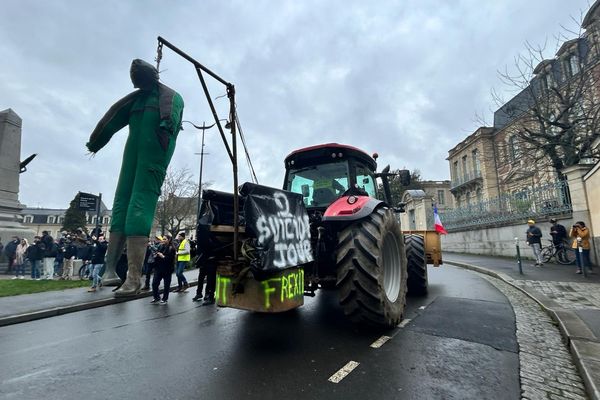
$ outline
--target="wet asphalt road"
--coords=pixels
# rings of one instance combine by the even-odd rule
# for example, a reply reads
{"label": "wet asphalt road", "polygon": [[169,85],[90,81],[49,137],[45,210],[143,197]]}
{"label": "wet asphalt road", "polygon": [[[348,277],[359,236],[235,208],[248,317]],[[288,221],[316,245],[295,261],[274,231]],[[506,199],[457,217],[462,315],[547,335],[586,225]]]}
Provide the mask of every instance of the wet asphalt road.
{"label": "wet asphalt road", "polygon": [[[519,398],[518,360],[514,315],[508,300],[490,284],[471,272],[446,266],[439,269],[430,268],[430,294],[423,298],[409,298],[405,318],[411,319],[405,327],[384,331],[358,329],[347,321],[338,306],[335,292],[321,292],[314,298],[305,298],[305,305],[297,310],[279,315],[264,315],[230,309],[199,306],[191,301],[193,294],[172,294],[168,306],[151,305],[144,299],[0,328],[0,398],[5,399],[262,399],[515,399]],[[350,361],[359,362],[358,366],[339,383],[331,383],[327,379]],[[392,337],[378,349],[369,346],[383,335]]]}

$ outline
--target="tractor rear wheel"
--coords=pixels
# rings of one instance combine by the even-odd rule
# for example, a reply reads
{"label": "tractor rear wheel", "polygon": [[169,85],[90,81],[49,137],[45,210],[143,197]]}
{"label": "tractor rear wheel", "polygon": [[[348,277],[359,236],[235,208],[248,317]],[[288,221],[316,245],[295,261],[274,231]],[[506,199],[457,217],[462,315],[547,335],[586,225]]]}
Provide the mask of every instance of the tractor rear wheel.
{"label": "tractor rear wheel", "polygon": [[404,239],[407,261],[407,270],[408,276],[407,280],[408,292],[409,295],[423,296],[427,293],[428,285],[428,279],[426,258],[424,238],[422,235],[414,234],[405,234]]}
{"label": "tractor rear wheel", "polygon": [[393,212],[387,208],[379,208],[368,217],[354,223],[339,233],[337,251],[337,284],[340,302],[346,315],[354,322],[389,327],[396,326],[401,320],[406,298],[407,280],[406,258],[400,227]]}

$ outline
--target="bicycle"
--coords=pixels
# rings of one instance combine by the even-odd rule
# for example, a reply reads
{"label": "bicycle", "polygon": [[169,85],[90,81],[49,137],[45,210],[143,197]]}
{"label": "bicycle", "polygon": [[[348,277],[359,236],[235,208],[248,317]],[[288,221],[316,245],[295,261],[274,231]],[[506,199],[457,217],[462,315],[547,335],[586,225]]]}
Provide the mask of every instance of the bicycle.
{"label": "bicycle", "polygon": [[79,268],[78,275],[80,280],[87,280],[91,279],[91,270],[90,272],[88,268],[89,264],[84,264]]}
{"label": "bicycle", "polygon": [[556,245],[549,239],[550,244],[546,246],[541,249],[541,256],[544,263],[548,262],[554,257],[558,263],[564,265],[570,265],[575,263],[576,259],[576,253],[574,249],[567,247],[565,243]]}

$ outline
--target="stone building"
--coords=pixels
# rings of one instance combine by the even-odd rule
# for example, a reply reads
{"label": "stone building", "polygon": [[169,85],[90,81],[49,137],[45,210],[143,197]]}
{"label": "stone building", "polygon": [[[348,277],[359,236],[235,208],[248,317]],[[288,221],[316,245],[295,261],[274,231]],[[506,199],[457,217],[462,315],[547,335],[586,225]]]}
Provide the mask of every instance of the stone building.
{"label": "stone building", "polygon": [[449,160],[451,174],[450,191],[453,196],[453,203],[456,208],[462,207],[494,197],[498,196],[497,168],[494,156],[494,128],[481,127],[449,151]]}
{"label": "stone building", "polygon": [[450,191],[450,181],[446,180],[442,181],[420,181],[419,184],[424,192],[429,196],[436,205],[439,211],[453,208],[453,199],[452,195]]}
{"label": "stone building", "polygon": [[[41,235],[43,231],[48,231],[53,238],[61,237],[61,228],[64,221],[65,209],[31,208],[24,208],[22,212],[23,218],[23,225],[33,231],[34,235]],[[100,216],[100,226],[108,238],[109,235],[108,228],[111,222],[112,210],[107,209],[102,202]],[[84,228],[90,233],[96,226],[96,222],[97,216],[95,212],[86,212],[86,225]]]}
{"label": "stone building", "polygon": [[596,137],[597,126],[587,122],[595,116],[594,124],[598,124],[600,118],[595,114],[600,106],[600,0],[597,0],[587,13],[582,24],[583,33],[580,37],[564,42],[553,59],[541,60],[533,70],[530,78],[523,75],[524,88],[494,112],[494,124],[490,127],[481,127],[450,150],[448,158],[451,175],[451,190],[456,208],[465,207],[506,194],[518,195],[563,180],[561,170],[565,167],[576,164],[581,156],[578,151],[568,154],[565,149],[580,140],[578,149],[585,149],[592,154],[591,146],[581,146],[581,141]]}

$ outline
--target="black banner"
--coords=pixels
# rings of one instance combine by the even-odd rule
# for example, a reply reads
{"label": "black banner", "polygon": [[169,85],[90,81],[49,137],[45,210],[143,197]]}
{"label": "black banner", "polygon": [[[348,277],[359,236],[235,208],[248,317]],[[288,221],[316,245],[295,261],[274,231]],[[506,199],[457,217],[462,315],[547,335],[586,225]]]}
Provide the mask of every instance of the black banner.
{"label": "black banner", "polygon": [[78,204],[78,208],[79,210],[88,211],[95,211],[97,210],[97,206],[98,196],[92,194],[80,192],[79,195]]}
{"label": "black banner", "polygon": [[313,261],[310,239],[310,230],[309,219],[301,195],[286,191],[250,183],[246,183],[241,187],[240,192],[244,199],[244,212],[246,232],[257,238],[257,251],[259,255],[260,265],[256,266],[265,271],[280,270],[297,266]]}

